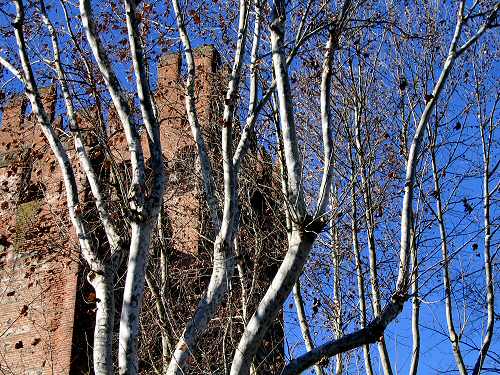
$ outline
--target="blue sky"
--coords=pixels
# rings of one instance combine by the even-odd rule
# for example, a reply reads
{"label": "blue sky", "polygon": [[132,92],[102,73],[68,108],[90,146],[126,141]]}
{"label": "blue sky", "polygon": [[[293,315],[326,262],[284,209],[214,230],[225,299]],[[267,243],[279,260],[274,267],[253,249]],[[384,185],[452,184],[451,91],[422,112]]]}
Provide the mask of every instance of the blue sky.
{"label": "blue sky", "polygon": [[[480,201],[482,188],[480,179],[476,176],[464,179],[448,213],[452,251],[461,247],[466,241],[477,242],[479,257],[467,246],[453,259],[454,277],[465,271],[478,272],[470,280],[480,288],[482,277],[480,270],[482,266],[482,238],[480,232],[482,211]],[[421,332],[422,348],[419,374],[449,373],[455,369],[444,318],[442,287],[427,295],[421,307]],[[460,136],[444,127],[441,142],[451,142],[448,147],[443,146],[439,161],[444,162],[453,148],[453,140],[465,140],[466,144],[460,146],[458,153],[463,151],[464,157],[453,163],[448,172],[451,176],[442,194],[447,198],[453,193],[453,183],[458,182],[465,172],[475,172],[481,156],[477,142],[471,137],[477,137],[477,120],[475,116],[462,116],[463,108],[470,99],[466,93],[467,88],[461,88],[453,97],[450,112],[446,117],[450,122],[459,114],[465,130]],[[386,341],[397,373],[406,373],[409,367],[411,351],[411,306],[408,302],[402,314],[387,330]],[[156,57],[166,51],[174,51],[180,49],[175,33],[170,30],[173,20],[168,7],[157,1],[154,10],[164,24],[150,35],[149,53]],[[200,26],[190,22],[194,46],[212,42],[216,38],[226,34],[230,40],[234,35],[234,24],[223,28],[217,25],[217,18],[211,16],[211,12],[229,16],[222,3],[203,5],[206,12],[199,11],[207,20],[207,33],[203,34]],[[293,299],[289,298],[285,306],[285,325],[288,347],[293,348],[293,353],[298,354],[304,351],[300,332],[295,321],[295,308],[290,306]],[[466,305],[465,310],[471,317],[466,333],[473,336],[468,344],[480,344],[483,311],[470,312],[477,306]],[[440,258],[437,242],[437,229],[435,225],[424,234],[426,255],[430,255],[423,267],[427,267]],[[125,62],[114,65],[123,85],[128,89],[134,89],[134,82],[128,79],[129,64]],[[493,93],[498,89],[500,67],[497,54],[490,68],[491,81],[487,83]],[[330,338],[330,332],[322,327],[325,322],[318,322],[312,329],[317,345]],[[465,197],[474,205],[473,217],[465,217],[461,200]],[[466,361],[471,366],[477,354],[477,350],[469,350],[467,345],[461,345]],[[124,37],[118,29],[103,36],[106,42],[112,44]],[[460,76],[466,70],[471,72],[471,61],[466,59],[466,63],[458,65],[453,74]],[[457,300],[471,291],[469,282],[456,288]],[[323,278],[322,295],[332,295],[331,279]],[[431,283],[423,286],[440,284],[441,273],[430,268],[426,275],[436,271]],[[51,11],[56,22],[62,21],[59,7],[57,2]],[[500,353],[500,341],[496,335],[489,351]],[[493,211],[494,225],[498,225],[498,198],[495,198]],[[43,38],[29,42],[34,49],[43,50]],[[485,44],[494,50],[498,39],[497,35],[488,38]],[[222,52],[223,61],[231,61],[231,48],[227,47]],[[8,27],[9,20],[4,15],[0,15],[0,27]],[[0,44],[12,47],[12,38],[0,38]],[[10,91],[19,91],[19,84],[12,82],[7,85]],[[9,2],[1,2],[3,9],[9,12],[13,9]],[[422,158],[420,169],[428,167],[428,156]],[[462,317],[463,305],[455,313],[457,323]],[[498,251],[498,237],[494,237],[492,252]],[[397,234],[397,220],[387,226]],[[344,286],[350,288],[353,277],[346,277]],[[165,47],[155,43],[159,38],[166,38]],[[154,59],[151,69],[153,83],[156,78]],[[376,348],[372,345],[372,359],[378,359]],[[354,271],[347,262],[344,274]],[[492,178],[492,188],[498,181],[498,174]],[[47,68],[38,64],[37,74]],[[301,64],[295,63],[291,69],[301,69]],[[62,42],[69,50],[70,44],[63,38]],[[381,230],[377,235],[381,242],[384,235]],[[345,331],[351,332],[356,326],[350,325]],[[348,373],[358,373],[354,365]],[[435,71],[439,73],[439,64],[435,64]],[[110,21],[119,24],[119,17]],[[428,190],[430,181],[426,180],[425,185]],[[500,309],[497,297],[496,312]],[[4,73],[4,82],[10,77]],[[363,373],[361,361],[358,370]],[[498,257],[496,257],[496,268],[498,272]],[[490,101],[485,108],[492,108]],[[397,208],[400,202],[392,202]],[[380,277],[389,277],[389,272]],[[311,315],[310,302],[307,307]],[[73,8],[72,15],[78,12]],[[497,142],[494,150],[498,150]]]}

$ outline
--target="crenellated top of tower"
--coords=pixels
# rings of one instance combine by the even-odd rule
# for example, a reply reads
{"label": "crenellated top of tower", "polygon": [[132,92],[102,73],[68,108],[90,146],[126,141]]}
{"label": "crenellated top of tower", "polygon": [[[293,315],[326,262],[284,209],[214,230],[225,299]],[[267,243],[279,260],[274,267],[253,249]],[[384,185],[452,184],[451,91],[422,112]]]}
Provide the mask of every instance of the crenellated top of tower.
{"label": "crenellated top of tower", "polygon": [[203,45],[193,50],[193,53],[196,66],[197,69],[204,73],[216,73],[221,65],[221,58],[219,53],[216,48],[212,45]]}
{"label": "crenellated top of tower", "polygon": [[[163,54],[158,61],[158,82],[156,95],[160,97],[165,97],[169,99],[179,99],[179,93],[184,94],[184,84],[182,81],[182,58],[181,54],[177,52]],[[214,85],[213,79],[217,77],[221,63],[220,55],[217,50],[213,45],[204,45],[193,49],[193,55],[196,71],[196,76],[197,96],[202,96],[209,92],[208,88]],[[178,93],[172,98],[172,90]]]}
{"label": "crenellated top of tower", "polygon": [[[164,154],[167,159],[171,159],[183,148],[194,146],[186,116],[184,95],[185,91],[182,75],[182,58],[180,53],[169,53],[160,57],[158,64],[158,88],[154,94],[159,116],[161,138]],[[0,169],[21,160],[26,151],[45,147],[47,143],[33,115],[29,110],[29,102],[25,95],[17,94],[12,96],[3,108],[3,117],[0,128]],[[209,125],[214,115],[213,110],[213,104],[217,97],[216,93],[221,83],[219,75],[220,61],[220,55],[213,45],[205,45],[193,49],[197,77],[196,82],[196,106],[201,126],[208,132],[212,132]],[[114,113],[114,108],[110,106],[107,124],[110,130],[110,142],[122,159],[127,159],[127,144],[117,117]],[[40,94],[44,108],[49,118],[54,124],[57,96],[56,85],[40,88]],[[95,123],[87,118],[83,121],[82,116],[78,116],[86,129],[91,130]],[[147,158],[149,153],[145,139],[144,150]],[[85,138],[95,140],[90,131]],[[62,123],[60,117],[57,122],[59,127]],[[95,111],[90,111],[91,118]]]}

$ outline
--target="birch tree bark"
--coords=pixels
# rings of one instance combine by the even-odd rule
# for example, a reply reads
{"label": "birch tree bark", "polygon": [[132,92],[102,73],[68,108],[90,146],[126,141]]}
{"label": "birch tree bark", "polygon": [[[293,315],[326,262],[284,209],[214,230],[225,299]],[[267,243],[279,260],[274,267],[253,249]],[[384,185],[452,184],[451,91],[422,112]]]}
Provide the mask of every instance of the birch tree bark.
{"label": "birch tree bark", "polygon": [[88,276],[88,281],[94,288],[96,295],[96,302],[97,306],[94,336],[94,349],[93,360],[95,374],[112,374],[112,340],[115,310],[114,301],[114,276],[120,258],[123,253],[122,241],[111,221],[99,183],[84,145],[80,132],[60,57],[59,43],[54,27],[47,14],[44,2],[40,1],[41,12],[43,20],[50,34],[54,59],[54,63],[64,99],[66,109],[72,129],[75,129],[73,136],[76,153],[88,181],[95,200],[96,207],[110,246],[110,258],[99,260],[102,273],[91,272]]}
{"label": "birch tree bark", "polygon": [[434,186],[434,196],[436,200],[436,212],[441,241],[441,249],[443,264],[442,268],[443,272],[443,283],[445,298],[445,312],[449,335],[455,361],[458,370],[461,375],[467,374],[467,370],[460,349],[460,339],[455,329],[453,313],[452,293],[451,288],[451,282],[449,270],[449,265],[450,261],[448,249],[448,241],[441,196],[441,188],[439,178],[439,174],[436,157],[436,140],[437,132],[432,132],[429,126],[430,149]]}
{"label": "birch tree bark", "polygon": [[[293,289],[293,293],[296,310],[300,328],[306,349],[308,352],[314,348],[314,344],[310,332],[309,325],[305,311],[302,297],[300,287],[300,281],[297,281]],[[314,368],[316,375],[323,375],[324,373],[320,365],[316,364]]]}
{"label": "birch tree bark", "polygon": [[412,269],[411,279],[412,287],[411,291],[412,295],[412,340],[413,344],[411,361],[409,375],[417,375],[420,356],[420,348],[421,344],[420,339],[420,329],[419,325],[420,319],[419,284],[419,266],[415,228],[413,228],[412,233],[411,261]]}
{"label": "birch tree bark", "polygon": [[[355,134],[356,146],[358,157],[358,165],[360,169],[361,183],[365,208],[365,220],[367,228],[368,244],[369,260],[370,278],[374,316],[377,317],[381,314],[381,308],[380,289],[378,279],[378,272],[377,255],[375,237],[375,226],[372,208],[371,183],[369,174],[364,166],[369,162],[364,156],[363,146],[361,140],[362,105],[362,103],[358,103],[357,108],[354,115],[355,119]],[[392,370],[388,352],[385,343],[384,337],[382,335],[377,344],[382,367],[385,374],[392,375]],[[359,100],[363,100],[362,84],[361,78],[362,74],[361,69],[358,71],[359,79],[359,90],[357,94]]]}
{"label": "birch tree bark", "polygon": [[234,271],[234,240],[238,226],[237,177],[234,169],[232,145],[233,135],[232,126],[237,93],[239,88],[248,27],[248,5],[246,0],[240,0],[239,8],[238,36],[234,60],[225,99],[222,123],[222,156],[224,200],[223,204],[222,221],[218,220],[218,203],[215,197],[214,179],[195,107],[195,65],[190,40],[185,27],[184,18],[177,0],[173,0],[172,4],[176,15],[176,20],[188,67],[188,77],[186,83],[186,108],[190,125],[200,158],[204,188],[212,218],[212,226],[219,230],[214,243],[213,265],[212,274],[205,295],[199,303],[193,317],[182,334],[177,343],[166,374],[181,374],[191,351],[195,348],[196,343],[210,321],[214,316],[227,290]]}
{"label": "birch tree bark", "polygon": [[[494,122],[494,116],[498,103],[500,100],[500,95],[497,94],[490,116],[485,116],[482,105],[479,89],[479,83],[476,81],[476,95],[478,111],[478,117],[481,139],[483,163],[483,205],[484,227],[484,264],[486,287],[486,306],[487,312],[486,335],[484,336],[482,344],[472,372],[473,375],[477,375],[481,373],[482,369],[492,341],[494,331],[495,319],[495,298],[494,281],[492,267],[491,242],[492,233],[491,212],[491,198],[494,190],[490,190],[490,182],[494,169],[498,166],[498,162],[495,167],[491,169],[491,145],[493,140]],[[500,7],[498,3],[496,10]]]}
{"label": "birch tree bark", "polygon": [[[139,319],[144,293],[144,285],[152,230],[156,224],[163,199],[164,185],[164,170],[159,127],[151,96],[148,79],[146,74],[141,41],[139,35],[135,0],[124,0],[125,6],[128,35],[138,96],[144,125],[146,129],[153,173],[153,180],[149,197],[145,197],[140,193],[136,193],[137,197],[131,208],[138,210],[140,214],[131,222],[131,237],[120,323],[119,342],[119,374],[135,375],[139,370],[137,350],[137,341],[139,334]],[[139,138],[135,131],[131,129],[132,140],[138,144],[138,158],[140,162],[138,167],[143,169],[138,172],[144,180],[138,182],[142,187],[145,183],[143,157]],[[129,141],[129,148],[134,144]]]}
{"label": "birch tree bark", "polygon": [[[367,326],[365,289],[364,284],[364,274],[362,266],[361,256],[359,246],[359,240],[358,235],[359,229],[358,224],[357,201],[356,192],[357,184],[355,170],[356,170],[352,154],[351,146],[349,146],[349,157],[351,165],[351,214],[351,223],[352,243],[355,261],[359,304],[360,318],[360,325],[363,330]],[[373,371],[371,359],[370,349],[369,345],[364,345],[363,348],[364,362],[365,370],[367,375],[373,375]]]}
{"label": "birch tree bark", "polygon": [[94,329],[93,360],[94,371],[96,375],[109,375],[113,374],[113,349],[112,345],[113,335],[115,309],[114,298],[114,274],[112,270],[106,269],[103,274],[92,272],[88,275],[88,280],[95,290],[97,307],[96,316],[96,321]]}
{"label": "birch tree bark", "polygon": [[[276,85],[276,95],[279,113],[281,136],[284,164],[282,177],[283,185],[286,190],[287,213],[289,217],[290,225],[288,237],[288,250],[278,272],[249,322],[240,341],[231,366],[231,375],[242,374],[248,374],[254,356],[259,344],[270,325],[279,312],[283,303],[291,291],[301,272],[317,235],[326,223],[326,219],[322,218],[328,197],[327,193],[331,182],[331,167],[325,168],[323,176],[324,186],[318,197],[318,208],[314,218],[307,214],[303,190],[301,157],[299,151],[296,131],[294,122],[293,105],[287,66],[284,54],[284,28],[286,17],[286,11],[284,2],[279,1],[273,4],[273,20],[270,27],[273,69]],[[327,48],[323,73],[322,98],[328,98],[331,63],[331,54],[342,27],[337,24],[332,28]],[[323,133],[326,137],[324,146],[326,155],[324,163],[329,163],[331,158],[331,132],[329,119],[328,104],[327,100],[322,100],[322,111],[327,110],[322,115]],[[349,2],[345,2],[340,24],[346,16]]]}
{"label": "birch tree bark", "polygon": [[458,7],[456,27],[443,68],[421,115],[410,146],[406,168],[405,188],[401,216],[401,236],[399,270],[396,288],[391,300],[376,318],[365,328],[347,335],[342,338],[328,342],[291,361],[284,369],[283,374],[297,374],[321,360],[360,346],[376,342],[381,336],[386,328],[401,312],[404,304],[409,297],[408,290],[411,283],[408,270],[410,258],[409,254],[411,246],[411,225],[413,194],[417,164],[417,157],[422,146],[424,131],[437,100],[442,91],[447,79],[456,59],[480,38],[491,25],[492,20],[491,15],[495,14],[500,4],[495,5],[487,19],[475,34],[459,48],[459,41],[464,20],[464,12],[465,2],[461,1]]}
{"label": "birch tree bark", "polygon": [[[31,104],[33,113],[57,160],[62,174],[67,198],[67,205],[70,218],[78,239],[82,255],[89,265],[91,269],[89,280],[95,289],[98,306],[94,336],[95,345],[93,351],[95,373],[101,375],[108,375],[112,373],[112,332],[114,312],[112,273],[98,256],[91,243],[90,237],[81,218],[81,211],[79,207],[79,195],[74,172],[67,152],[56,134],[44,109],[28,55],[23,31],[24,19],[24,8],[22,0],[15,0],[16,18],[14,22],[14,27],[19,56],[23,70],[22,74],[4,59],[0,57],[0,63],[13,73],[26,87],[26,94]],[[58,60],[58,52],[57,41],[52,38],[56,65]]]}
{"label": "birch tree bark", "polygon": [[[279,151],[281,162],[288,244],[287,253],[272,283],[253,316],[249,319],[248,298],[243,295],[243,318],[246,328],[233,360],[231,374],[247,374],[251,369],[256,351],[302,272],[312,247],[330,219],[327,209],[331,194],[334,148],[331,125],[332,54],[346,25],[351,1],[345,1],[341,12],[323,24],[310,14],[314,1],[307,1],[294,42],[285,39],[285,31],[290,29],[285,2],[278,0],[274,5],[270,34],[271,54],[259,54],[259,46],[268,33],[260,31],[265,7],[259,0],[255,2],[255,22],[250,58],[245,54],[250,2],[239,0],[238,39],[222,117],[222,137],[223,201],[217,196],[214,175],[195,106],[195,89],[196,71],[190,42],[178,0],[172,2],[188,68],[185,101],[188,119],[200,157],[204,191],[214,231],[214,264],[208,288],[195,313],[173,350],[172,333],[166,330],[168,314],[163,291],[167,284],[148,281],[158,302],[157,306],[162,324],[164,373],[179,374],[187,370],[187,360],[226,296],[234,271],[235,242],[239,224],[238,193],[238,173],[259,113],[271,99],[275,99]],[[135,0],[124,0],[126,28],[136,86],[135,88],[151,156],[153,179],[147,178],[141,138],[132,119],[128,93],[121,85],[100,39],[90,0],[79,0],[83,31],[104,82],[97,78],[92,85],[96,99],[102,86],[108,91],[124,130],[130,152],[132,183],[127,193],[121,180],[119,189],[124,192],[127,220],[132,238],[128,243],[113,222],[107,191],[93,165],[74,106],[79,104],[71,89],[75,75],[63,55],[65,37],[58,39],[57,22],[52,23],[42,0],[26,5],[27,12],[40,13],[51,43],[53,61],[44,60],[45,49],[42,53],[28,46],[22,31],[27,28],[22,0],[14,0],[17,15],[13,24],[19,62],[11,63],[1,56],[0,63],[23,84],[32,109],[32,115],[45,136],[62,172],[70,220],[77,235],[82,255],[91,268],[87,278],[96,291],[97,315],[94,337],[94,372],[100,375],[113,373],[113,350],[119,352],[119,373],[131,375],[140,372],[137,351],[139,323],[151,236],[156,226],[164,189],[164,171],[158,120],[150,88]],[[418,261],[413,222],[414,187],[425,132],[455,61],[489,29],[495,26],[499,3],[464,16],[466,1],[458,3],[458,18],[449,50],[440,75],[426,101],[407,154],[403,204],[401,212],[401,236],[397,285],[389,302],[384,306],[379,292],[375,227],[369,166],[366,157],[351,162],[351,232],[358,286],[360,329],[348,335],[336,329],[336,339],[319,346],[309,345],[308,352],[289,363],[283,373],[297,373],[311,366],[316,366],[316,373],[322,371],[318,363],[334,355],[340,359],[345,351],[363,346],[366,373],[373,374],[369,345],[377,341],[385,373],[392,372],[383,339],[385,329],[400,312],[406,300],[413,296],[413,330],[418,327],[419,306]],[[328,29],[322,69],[320,106],[321,136],[323,141],[321,177],[314,206],[305,190],[304,156],[301,151],[303,144],[297,133],[299,121],[292,91],[291,62],[304,40]],[[39,62],[49,67],[48,76],[55,75],[60,88],[80,169],[86,177],[99,222],[105,234],[109,250],[102,251],[102,244],[94,244],[81,213],[80,191],[75,178],[76,168],[71,163],[73,154],[59,137],[44,109],[33,70]],[[479,112],[483,149],[484,272],[486,281],[486,315],[485,334],[473,371],[474,375],[481,372],[492,343],[495,313],[491,246],[494,230],[491,209],[498,186],[492,189],[492,175],[499,165],[492,166],[490,150],[491,119],[486,118]],[[367,322],[363,270],[358,237],[357,204],[361,198],[365,201],[372,288],[371,293],[374,304],[374,320]],[[129,252],[120,326],[120,345],[113,348],[114,280],[117,267],[125,252]],[[233,118],[240,116],[237,108],[241,71],[247,59],[250,63],[248,110],[242,136],[233,154]],[[446,308],[451,304],[451,284],[448,266],[449,258],[444,220],[445,209],[436,201],[441,239]],[[449,333],[460,373],[467,372],[459,347],[459,337],[453,326],[453,315],[447,311]],[[70,37],[85,62],[84,72],[90,81],[94,78],[90,58],[83,57],[85,46],[72,31],[65,11]],[[268,55],[272,62],[274,78],[260,95],[258,77]],[[353,131],[358,152],[363,151],[362,109],[358,108]],[[431,138],[431,152],[435,189],[439,194],[440,180]],[[467,39],[462,28],[481,19],[485,20],[481,27]],[[335,297],[340,296],[339,275],[340,263],[335,258]],[[413,355],[411,373],[417,372],[418,356],[418,350]],[[98,109],[99,123],[104,133],[106,126],[102,110]],[[168,272],[163,256],[161,268],[163,281]],[[246,293],[243,270],[239,268],[244,294]],[[414,332],[415,348],[419,348],[418,331]],[[224,351],[228,343],[227,329],[224,333]],[[349,30],[357,30],[357,18]],[[366,196],[358,197],[356,187]],[[356,169],[361,171],[359,185]],[[472,7],[477,9],[479,2],[473,2]]]}

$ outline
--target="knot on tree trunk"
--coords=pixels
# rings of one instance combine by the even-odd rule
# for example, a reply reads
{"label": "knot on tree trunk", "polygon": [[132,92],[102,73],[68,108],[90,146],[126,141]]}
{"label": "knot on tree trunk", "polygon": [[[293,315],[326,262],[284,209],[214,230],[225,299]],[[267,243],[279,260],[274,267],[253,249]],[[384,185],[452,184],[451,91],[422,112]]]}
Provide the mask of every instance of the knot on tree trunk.
{"label": "knot on tree trunk", "polygon": [[302,225],[303,234],[313,241],[319,233],[320,233],[324,230],[326,225],[328,221],[326,217],[317,217],[315,218],[308,214],[306,216]]}

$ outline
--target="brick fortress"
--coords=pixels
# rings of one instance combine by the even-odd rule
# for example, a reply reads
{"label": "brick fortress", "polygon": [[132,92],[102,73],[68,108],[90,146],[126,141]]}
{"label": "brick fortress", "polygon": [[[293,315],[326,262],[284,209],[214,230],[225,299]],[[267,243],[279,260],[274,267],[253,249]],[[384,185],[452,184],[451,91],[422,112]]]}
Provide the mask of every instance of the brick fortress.
{"label": "brick fortress", "polygon": [[[92,290],[85,281],[86,265],[80,258],[74,231],[67,218],[66,197],[58,165],[46,141],[31,115],[26,113],[27,99],[21,95],[12,97],[4,107],[0,134],[0,374],[90,374],[94,303],[88,297]],[[205,240],[212,235],[196,164],[195,147],[186,118],[181,80],[181,58],[176,53],[162,56],[158,65],[158,87],[155,96],[160,122],[162,147],[168,170],[169,178],[164,200],[164,215],[167,228],[172,280],[184,277],[184,283],[173,284],[168,292],[171,297],[172,319],[180,322],[174,331],[179,333],[191,315],[209,280],[211,244]],[[280,249],[276,249],[276,235],[270,235],[270,228],[277,228],[264,213],[273,211],[264,198],[271,185],[272,166],[268,157],[254,146],[250,158],[252,181],[241,200],[248,198],[248,208],[242,207],[242,228],[245,221],[254,221],[257,214],[269,240],[258,240],[265,252],[259,252],[253,244],[258,242],[254,234],[242,229],[239,264],[258,279],[256,291],[248,300],[251,312],[275,272]],[[223,87],[220,77],[220,59],[216,50],[209,45],[195,49],[195,61],[198,73],[197,89],[197,109],[215,170],[220,163],[220,136],[218,131]],[[225,359],[220,344],[230,353],[238,343],[216,336],[223,325],[210,327],[205,339],[211,349],[199,355],[196,373],[219,373]],[[265,374],[276,372],[283,362],[283,331],[278,320],[258,356]],[[106,127],[108,150],[117,165],[127,165],[129,156],[124,135],[114,113],[110,107]],[[55,128],[61,129],[63,121],[56,114],[57,95],[53,86],[41,90],[44,106]],[[234,280],[229,299],[221,308],[221,314],[241,314],[239,280]],[[98,142],[94,136],[95,110],[79,111],[80,127],[88,130],[87,143]],[[90,212],[94,204],[90,202],[87,184],[76,159],[72,156],[82,200]],[[96,145],[93,158],[101,174],[106,176],[107,161]],[[60,130],[68,151],[72,154],[72,141]],[[243,324],[235,322],[234,334],[238,337],[242,331]],[[148,294],[144,304],[144,310],[155,303],[148,303]],[[191,271],[198,268],[204,270],[187,277]],[[143,361],[141,368],[146,369],[152,366]],[[147,344],[155,346],[157,338]],[[144,148],[146,160],[149,152]],[[242,185],[247,184],[243,175]]]}

